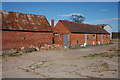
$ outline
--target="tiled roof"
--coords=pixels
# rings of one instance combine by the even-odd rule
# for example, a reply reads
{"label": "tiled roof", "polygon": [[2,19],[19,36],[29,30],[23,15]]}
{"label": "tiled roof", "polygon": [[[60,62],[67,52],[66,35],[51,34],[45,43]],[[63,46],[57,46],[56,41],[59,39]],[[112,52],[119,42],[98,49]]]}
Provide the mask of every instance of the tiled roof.
{"label": "tiled roof", "polygon": [[108,24],[97,24],[101,27],[103,26],[107,26],[107,25],[112,28],[113,27]]}
{"label": "tiled roof", "polygon": [[60,20],[60,21],[70,32],[75,33],[91,33],[89,34],[94,33],[105,34],[109,34],[106,30],[100,27],[97,27],[100,25],[93,25],[81,23],[73,22],[64,20]]}
{"label": "tiled roof", "polygon": [[2,11],[2,29],[13,30],[20,30],[35,31],[52,31],[52,30],[49,23],[46,18],[45,16],[38,15],[28,14],[18,13],[14,12]]}

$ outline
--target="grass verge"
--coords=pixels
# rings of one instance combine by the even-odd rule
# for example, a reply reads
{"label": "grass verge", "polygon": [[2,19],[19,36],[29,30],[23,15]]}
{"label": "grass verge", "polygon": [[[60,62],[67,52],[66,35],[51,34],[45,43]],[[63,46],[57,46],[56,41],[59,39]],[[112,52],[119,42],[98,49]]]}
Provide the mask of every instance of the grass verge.
{"label": "grass verge", "polygon": [[120,56],[120,53],[113,53],[115,52],[110,53],[106,52],[101,52],[103,53],[98,53],[92,54],[85,56],[82,57],[87,58],[91,58],[100,56],[101,57],[107,57],[111,58]]}

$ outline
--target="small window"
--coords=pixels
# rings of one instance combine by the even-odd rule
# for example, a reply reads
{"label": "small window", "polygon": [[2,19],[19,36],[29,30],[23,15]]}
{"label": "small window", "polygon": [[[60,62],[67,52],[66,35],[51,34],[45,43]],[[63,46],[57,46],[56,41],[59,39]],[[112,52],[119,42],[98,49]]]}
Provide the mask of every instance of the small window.
{"label": "small window", "polygon": [[108,39],[108,34],[106,34],[106,38]]}
{"label": "small window", "polygon": [[62,34],[59,34],[59,37],[62,37]]}
{"label": "small window", "polygon": [[76,40],[76,44],[78,45],[79,44],[79,40]]}
{"label": "small window", "polygon": [[25,37],[22,39],[27,40],[27,38]]}
{"label": "small window", "polygon": [[96,39],[96,34],[93,34],[93,39]]}
{"label": "small window", "polygon": [[101,27],[104,28],[104,26]]}

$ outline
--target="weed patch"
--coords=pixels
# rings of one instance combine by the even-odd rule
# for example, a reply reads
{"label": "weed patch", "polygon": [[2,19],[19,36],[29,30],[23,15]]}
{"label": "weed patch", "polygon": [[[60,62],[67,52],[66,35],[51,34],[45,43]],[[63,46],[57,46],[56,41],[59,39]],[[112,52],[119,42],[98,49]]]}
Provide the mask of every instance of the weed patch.
{"label": "weed patch", "polygon": [[120,56],[120,53],[113,53],[115,52],[110,53],[106,52],[101,52],[103,53],[98,53],[92,54],[85,56],[82,57],[86,58],[99,57],[99,56],[102,57],[107,57],[111,58]]}
{"label": "weed patch", "polygon": [[8,54],[8,56],[14,57],[15,56],[19,56],[16,54]]}
{"label": "weed patch", "polygon": [[111,42],[109,43],[104,44],[106,45],[115,44]]}

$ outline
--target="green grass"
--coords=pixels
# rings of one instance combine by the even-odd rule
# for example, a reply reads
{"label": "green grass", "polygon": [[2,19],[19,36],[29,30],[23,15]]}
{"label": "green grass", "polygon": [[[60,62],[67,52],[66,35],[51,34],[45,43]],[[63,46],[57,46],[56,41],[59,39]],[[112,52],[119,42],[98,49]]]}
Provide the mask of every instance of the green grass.
{"label": "green grass", "polygon": [[0,55],[0,57],[5,58],[5,55],[1,54],[3,55]]}
{"label": "green grass", "polygon": [[19,56],[16,54],[8,54],[8,56],[14,57],[15,56]]}
{"label": "green grass", "polygon": [[92,54],[85,56],[82,57],[87,58],[100,57],[98,56],[103,57],[107,57],[111,58],[120,56],[120,54],[118,53],[113,53],[115,52],[110,53],[106,52],[101,52],[103,53],[98,53]]}
{"label": "green grass", "polygon": [[88,58],[98,56],[102,54],[100,53],[101,54],[94,53],[96,54],[92,54],[85,56],[82,57]]}
{"label": "green grass", "polygon": [[18,56],[23,54],[18,53],[20,54],[14,54],[10,53],[12,54],[7,54],[7,56],[12,57]]}
{"label": "green grass", "polygon": [[[86,46],[99,46],[108,45],[115,44],[111,42],[110,43],[102,44],[98,44],[94,45],[90,44]],[[80,44],[77,45],[68,47],[71,49],[81,48]]]}
{"label": "green grass", "polygon": [[104,44],[106,45],[115,44],[111,42],[109,43]]}
{"label": "green grass", "polygon": [[15,54],[12,53],[8,54],[0,55],[0,57],[4,58],[7,57],[14,57],[19,56],[24,54],[20,53],[17,53]]}

